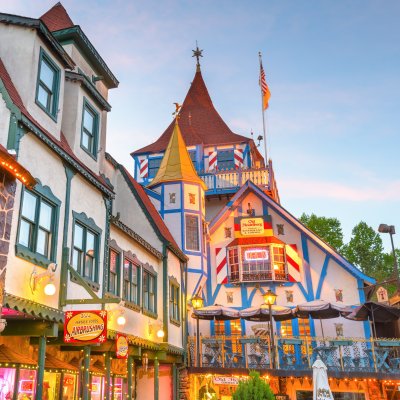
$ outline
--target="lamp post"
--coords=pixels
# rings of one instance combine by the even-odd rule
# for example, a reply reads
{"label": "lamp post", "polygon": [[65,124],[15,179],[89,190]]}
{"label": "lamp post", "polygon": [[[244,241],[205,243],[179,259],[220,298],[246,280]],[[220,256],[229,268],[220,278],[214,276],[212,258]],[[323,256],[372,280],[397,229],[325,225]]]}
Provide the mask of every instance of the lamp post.
{"label": "lamp post", "polygon": [[[200,368],[200,346],[199,325],[199,318],[200,317],[196,316],[196,329],[197,327],[196,334],[196,366]],[[191,303],[194,309],[197,310],[197,309],[202,308],[204,303],[202,298],[200,296],[196,295],[191,299]]]}
{"label": "lamp post", "polygon": [[277,296],[275,293],[273,293],[269,288],[268,291],[263,294],[263,298],[266,305],[268,305],[269,310],[270,326],[270,336],[272,352],[273,357],[272,358],[272,368],[275,368],[275,352],[274,333],[272,317],[272,305],[275,303]]}
{"label": "lamp post", "polygon": [[378,228],[378,232],[383,233],[389,233],[390,235],[392,249],[394,260],[394,272],[396,280],[397,289],[397,293],[400,294],[400,282],[398,266],[396,254],[394,245],[393,236],[396,232],[395,231],[395,225],[380,224]]}

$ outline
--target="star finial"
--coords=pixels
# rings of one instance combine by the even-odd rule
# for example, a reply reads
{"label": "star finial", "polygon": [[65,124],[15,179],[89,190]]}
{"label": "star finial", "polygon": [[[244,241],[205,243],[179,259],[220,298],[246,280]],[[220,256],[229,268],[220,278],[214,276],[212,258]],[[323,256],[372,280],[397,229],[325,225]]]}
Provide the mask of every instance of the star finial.
{"label": "star finial", "polygon": [[197,61],[196,67],[197,65],[197,70],[199,73],[200,69],[200,63],[199,61],[200,57],[203,57],[202,52],[204,51],[199,49],[197,41],[196,42],[196,49],[191,51],[193,52],[193,53],[192,57],[196,57]]}

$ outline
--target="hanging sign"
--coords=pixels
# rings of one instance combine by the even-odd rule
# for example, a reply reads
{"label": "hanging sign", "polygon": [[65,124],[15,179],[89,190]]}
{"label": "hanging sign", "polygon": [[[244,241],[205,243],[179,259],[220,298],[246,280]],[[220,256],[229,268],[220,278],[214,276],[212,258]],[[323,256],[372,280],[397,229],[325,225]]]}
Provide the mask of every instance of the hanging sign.
{"label": "hanging sign", "polygon": [[389,299],[388,296],[388,292],[385,288],[381,287],[380,286],[377,290],[377,299],[379,303],[388,303]]}
{"label": "hanging sign", "polygon": [[117,358],[125,359],[128,358],[128,354],[129,346],[127,338],[123,335],[117,334],[116,339],[116,354]]}
{"label": "hanging sign", "polygon": [[269,236],[273,236],[272,224],[272,220],[270,215],[262,215],[264,216],[252,217],[243,217],[235,218],[235,237],[238,238],[242,237],[261,236],[265,237]]}
{"label": "hanging sign", "polygon": [[64,330],[64,343],[102,343],[106,341],[107,335],[107,312],[103,310],[94,310],[92,311],[69,311],[65,313]]}

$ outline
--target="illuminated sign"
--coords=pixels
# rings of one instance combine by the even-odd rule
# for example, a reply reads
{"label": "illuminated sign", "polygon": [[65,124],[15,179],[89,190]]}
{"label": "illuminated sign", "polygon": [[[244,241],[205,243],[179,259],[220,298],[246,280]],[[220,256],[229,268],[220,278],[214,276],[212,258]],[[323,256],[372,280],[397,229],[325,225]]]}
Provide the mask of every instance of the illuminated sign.
{"label": "illuminated sign", "polygon": [[117,358],[127,358],[128,356],[129,345],[126,336],[118,334],[117,333],[116,340],[116,354]]}
{"label": "illuminated sign", "polygon": [[69,311],[65,313],[64,332],[64,342],[69,343],[102,343],[106,341],[107,337],[107,312],[103,310],[95,310],[93,311]]}
{"label": "illuminated sign", "polygon": [[235,238],[246,237],[266,237],[273,236],[272,221],[271,216],[267,215],[251,217],[239,217],[235,218],[234,222]]}
{"label": "illuminated sign", "polygon": [[269,258],[269,254],[267,249],[263,249],[257,248],[259,249],[253,249],[245,250],[244,253],[244,257],[246,261],[261,261],[268,260]]}
{"label": "illuminated sign", "polygon": [[215,376],[213,379],[214,384],[219,385],[237,385],[239,384],[239,380],[237,377],[227,376]]}

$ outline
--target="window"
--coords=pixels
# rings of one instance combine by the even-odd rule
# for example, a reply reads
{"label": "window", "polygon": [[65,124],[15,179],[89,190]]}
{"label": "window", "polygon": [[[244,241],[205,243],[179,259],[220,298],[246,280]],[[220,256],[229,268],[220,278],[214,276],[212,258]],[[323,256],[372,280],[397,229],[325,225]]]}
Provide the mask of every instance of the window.
{"label": "window", "polygon": [[156,175],[160,166],[162,158],[154,158],[148,160],[148,177],[150,178],[154,178]]}
{"label": "window", "polygon": [[72,264],[75,269],[84,277],[92,281],[97,282],[98,278],[98,252],[99,235],[88,227],[80,222],[75,221],[73,233],[73,241]]}
{"label": "window", "polygon": [[56,199],[51,201],[39,192],[25,189],[22,195],[22,200],[19,225],[18,238],[18,245],[22,246],[29,251],[38,255],[43,259],[55,261],[55,252],[57,229],[58,207],[61,203]]}
{"label": "window", "polygon": [[120,288],[120,254],[114,250],[110,249],[109,262],[109,271],[108,288],[108,292],[109,292],[117,296],[119,296]]}
{"label": "window", "polygon": [[125,258],[124,263],[123,286],[123,296],[124,300],[131,302],[139,306],[139,287],[140,271],[140,267],[135,264],[130,260]]}
{"label": "window", "polygon": [[199,223],[199,218],[197,215],[187,214],[185,216],[186,245],[186,249],[188,250],[199,251],[200,249]]}
{"label": "window", "polygon": [[230,282],[247,281],[251,282],[258,281],[286,281],[288,278],[286,261],[285,260],[285,251],[284,246],[270,245],[255,245],[253,246],[247,245],[228,248],[227,260],[229,267],[229,278]]}
{"label": "window", "polygon": [[217,155],[217,162],[218,170],[231,170],[235,169],[234,158],[234,151],[232,150],[218,150]]}
{"label": "window", "polygon": [[85,98],[84,101],[82,116],[81,147],[93,157],[97,158],[97,146],[99,126],[99,114],[89,104]]}
{"label": "window", "polygon": [[156,314],[156,277],[147,270],[143,270],[143,309],[152,313]]}
{"label": "window", "polygon": [[196,168],[196,152],[194,149],[193,151],[189,151],[189,155],[192,162],[195,168]]}
{"label": "window", "polygon": [[214,323],[215,331],[215,335],[217,336],[221,336],[225,335],[225,321],[221,320],[215,320]]}
{"label": "window", "polygon": [[282,337],[289,336],[293,336],[292,321],[288,321],[290,320],[286,321],[282,321],[280,325],[280,332]]}
{"label": "window", "polygon": [[45,52],[41,48],[40,54],[37,83],[36,96],[36,103],[47,113],[54,119],[56,119],[58,110],[58,105],[60,74],[60,70]]}
{"label": "window", "polygon": [[180,290],[179,285],[178,285],[174,283],[170,282],[170,301],[169,299],[170,308],[169,313],[170,311],[170,319],[174,322],[179,322],[180,320]]}

